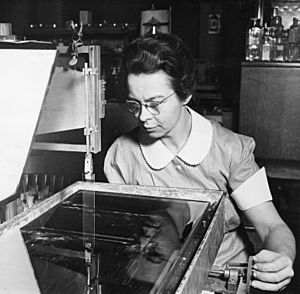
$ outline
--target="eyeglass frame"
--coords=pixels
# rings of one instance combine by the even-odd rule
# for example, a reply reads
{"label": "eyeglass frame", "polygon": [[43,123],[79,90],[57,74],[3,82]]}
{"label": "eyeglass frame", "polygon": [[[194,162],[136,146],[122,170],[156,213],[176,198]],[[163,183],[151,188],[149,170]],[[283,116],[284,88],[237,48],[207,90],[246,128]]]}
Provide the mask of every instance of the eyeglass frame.
{"label": "eyeglass frame", "polygon": [[[157,107],[164,102],[169,98],[175,94],[176,94],[176,92],[172,92],[171,94],[165,97],[160,101],[152,101],[144,103],[134,98],[126,99],[125,103],[128,110],[130,112],[137,117],[140,117],[143,105],[152,115],[159,115],[160,113],[159,109],[157,109],[157,113],[153,113],[153,106],[149,105],[151,104],[155,104],[154,108],[155,107]],[[130,110],[130,108],[127,103],[131,101],[132,102],[136,102],[139,106],[139,111],[138,113],[134,113],[134,112]]]}

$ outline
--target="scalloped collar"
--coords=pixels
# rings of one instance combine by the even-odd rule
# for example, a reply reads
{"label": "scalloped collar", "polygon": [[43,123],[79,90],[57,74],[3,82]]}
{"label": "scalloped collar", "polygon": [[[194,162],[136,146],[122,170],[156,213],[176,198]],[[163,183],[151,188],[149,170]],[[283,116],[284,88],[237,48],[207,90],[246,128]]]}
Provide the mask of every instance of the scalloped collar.
{"label": "scalloped collar", "polygon": [[174,154],[159,140],[154,141],[152,144],[146,145],[139,143],[144,158],[147,163],[152,169],[156,170],[160,170],[167,166],[175,157],[177,157],[186,164],[192,166],[199,165],[208,153],[212,142],[212,138],[213,130],[211,122],[196,112],[191,109],[192,108],[186,107],[190,113],[192,118],[192,122],[191,131],[189,136],[185,144],[178,154]]}

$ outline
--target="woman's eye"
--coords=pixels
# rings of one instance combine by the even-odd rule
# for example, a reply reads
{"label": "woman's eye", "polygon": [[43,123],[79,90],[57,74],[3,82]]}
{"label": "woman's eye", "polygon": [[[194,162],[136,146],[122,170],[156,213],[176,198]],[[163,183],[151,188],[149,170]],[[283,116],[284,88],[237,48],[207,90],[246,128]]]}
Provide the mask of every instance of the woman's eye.
{"label": "woman's eye", "polygon": [[148,104],[150,106],[148,107],[155,108],[161,103],[157,102],[153,102],[155,101],[151,102]]}

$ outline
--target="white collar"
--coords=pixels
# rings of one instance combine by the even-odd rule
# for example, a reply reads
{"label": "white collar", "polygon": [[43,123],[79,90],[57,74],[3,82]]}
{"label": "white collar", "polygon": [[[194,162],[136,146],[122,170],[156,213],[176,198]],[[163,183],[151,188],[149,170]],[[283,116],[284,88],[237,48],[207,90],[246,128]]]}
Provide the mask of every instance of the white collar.
{"label": "white collar", "polygon": [[159,170],[163,169],[169,163],[176,157],[177,157],[181,160],[188,165],[195,166],[201,163],[208,153],[211,145],[213,129],[210,121],[188,107],[187,108],[190,113],[192,118],[192,122],[191,131],[189,136],[185,144],[178,154],[174,154],[159,140],[154,141],[152,144],[146,145],[140,143],[140,147],[143,154],[144,158],[147,163],[152,169]]}

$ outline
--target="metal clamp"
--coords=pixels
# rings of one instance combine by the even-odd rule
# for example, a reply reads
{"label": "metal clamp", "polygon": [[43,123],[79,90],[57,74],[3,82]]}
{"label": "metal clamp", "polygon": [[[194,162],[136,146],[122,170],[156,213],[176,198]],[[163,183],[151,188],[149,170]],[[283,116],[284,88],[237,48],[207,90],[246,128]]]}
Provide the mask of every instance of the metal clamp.
{"label": "metal clamp", "polygon": [[83,36],[83,32],[82,34],[83,29],[83,25],[81,22],[79,30],[77,33],[76,26],[73,20],[70,20],[66,22],[66,26],[67,30],[70,30],[72,34],[71,56],[72,57],[69,63],[70,66],[74,66],[77,64],[78,60],[78,48],[82,46],[83,46],[82,38]]}
{"label": "metal clamp", "polygon": [[251,282],[252,276],[253,256],[249,256],[248,263],[237,263],[231,262],[226,265],[225,269],[215,270],[211,270],[209,274],[209,277],[216,278],[224,280],[226,280],[226,288],[222,293],[230,294],[232,293],[236,293],[241,280],[246,284],[246,294],[250,294]]}
{"label": "metal clamp", "polygon": [[85,260],[87,271],[86,293],[87,294],[101,294],[101,285],[99,284],[100,266],[100,254],[95,255],[93,251],[92,244],[93,243],[87,242],[85,244]]}
{"label": "metal clamp", "polygon": [[86,75],[98,75],[98,68],[92,68],[86,67],[84,68],[83,69],[83,74]]}

